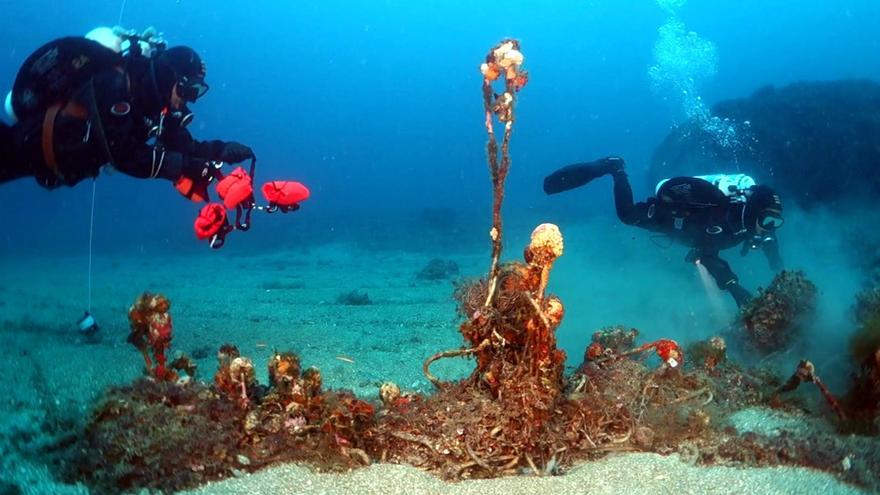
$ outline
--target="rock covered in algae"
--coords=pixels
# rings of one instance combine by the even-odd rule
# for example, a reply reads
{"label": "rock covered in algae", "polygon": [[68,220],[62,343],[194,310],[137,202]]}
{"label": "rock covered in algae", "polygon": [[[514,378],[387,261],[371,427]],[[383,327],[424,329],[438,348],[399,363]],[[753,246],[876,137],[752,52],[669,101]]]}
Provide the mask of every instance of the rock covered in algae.
{"label": "rock covered in algae", "polygon": [[858,327],[850,340],[850,349],[855,363],[859,365],[871,358],[880,347],[880,288],[869,289],[858,293],[854,307],[854,314]]}
{"label": "rock covered in algae", "polygon": [[621,325],[607,326],[600,329],[593,333],[592,338],[592,343],[598,344],[603,349],[609,349],[615,354],[619,354],[635,347],[636,339],[639,333],[637,329],[633,328],[628,328]]}
{"label": "rock covered in algae", "polygon": [[858,327],[850,339],[850,349],[856,370],[852,387],[846,398],[847,405],[853,410],[856,420],[867,426],[868,431],[874,433],[880,431],[880,289],[876,288],[863,291],[857,296],[854,312]]}
{"label": "rock covered in algae", "polygon": [[429,281],[444,280],[451,278],[459,274],[459,267],[457,263],[451,260],[436,258],[432,258],[416,275],[416,279]]}
{"label": "rock covered in algae", "polygon": [[804,325],[808,322],[815,312],[817,301],[817,288],[801,271],[781,271],[773,280],[768,288],[760,290],[757,296],[747,303],[740,313],[739,320],[747,343],[761,354],[767,354],[788,348],[797,337],[802,333]]}
{"label": "rock covered in algae", "polygon": [[702,340],[695,342],[688,346],[687,353],[690,357],[691,362],[696,366],[700,366],[709,371],[714,370],[716,367],[727,359],[727,346],[725,340],[720,336],[714,336],[706,340]]}
{"label": "rock covered in algae", "polygon": [[880,110],[880,83],[867,80],[841,80],[835,81],[797,82],[780,88],[769,86],[758,89],[751,96],[723,101],[712,107],[712,115],[738,123],[739,141],[747,146],[723,146],[695,121],[674,128],[654,153],[648,173],[651,184],[663,178],[679,175],[696,175],[705,169],[706,163],[738,165],[738,170],[754,177],[773,177],[774,183],[785,196],[805,208],[826,207],[838,208],[846,203],[859,204],[863,201],[873,204],[880,189],[880,176],[876,172],[876,165],[880,159],[880,148],[877,144],[880,133],[880,119],[875,118]]}

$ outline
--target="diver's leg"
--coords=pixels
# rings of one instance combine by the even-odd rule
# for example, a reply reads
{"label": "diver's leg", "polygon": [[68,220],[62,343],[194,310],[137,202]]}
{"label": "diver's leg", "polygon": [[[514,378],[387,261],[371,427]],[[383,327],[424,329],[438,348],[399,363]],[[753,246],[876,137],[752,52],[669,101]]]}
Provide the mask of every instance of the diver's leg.
{"label": "diver's leg", "polygon": [[555,171],[546,177],[543,184],[544,190],[546,194],[555,194],[576,188],[584,185],[595,179],[615,172],[624,168],[624,162],[622,158],[618,157],[607,157],[591,162],[571,164]]}
{"label": "diver's leg", "polygon": [[650,217],[648,206],[644,203],[634,204],[632,189],[625,170],[625,161],[619,157],[607,157],[593,162],[573,164],[562,168],[547,176],[544,181],[544,189],[547,194],[553,194],[578,187],[605,175],[612,175],[614,182],[614,195],[615,207],[618,218],[627,225],[639,225],[649,229]]}
{"label": "diver's leg", "polygon": [[738,307],[741,307],[753,297],[750,292],[739,285],[737,276],[732,271],[728,263],[724,260],[718,257],[717,253],[701,253],[697,262],[706,267],[707,271],[713,276],[719,288],[728,291],[734,299]]}
{"label": "diver's leg", "polygon": [[32,175],[31,171],[26,159],[23,158],[21,151],[16,144],[13,127],[0,123],[0,183],[8,182],[23,177]]}
{"label": "diver's leg", "polygon": [[643,215],[634,203],[632,189],[625,171],[622,166],[612,172],[614,183],[613,191],[614,195],[615,208],[617,215],[621,222],[628,225],[633,225],[641,223]]}

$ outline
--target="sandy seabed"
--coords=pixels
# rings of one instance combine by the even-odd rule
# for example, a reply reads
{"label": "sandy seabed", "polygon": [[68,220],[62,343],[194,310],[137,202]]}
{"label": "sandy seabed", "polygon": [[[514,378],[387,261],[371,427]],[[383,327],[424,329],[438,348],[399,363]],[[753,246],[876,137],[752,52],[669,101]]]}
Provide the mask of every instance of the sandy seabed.
{"label": "sandy seabed", "polygon": [[541,477],[522,477],[466,481],[450,484],[412,467],[392,465],[378,465],[344,474],[314,474],[306,468],[297,466],[281,466],[239,478],[213,483],[187,493],[227,495],[252,493],[299,494],[357,493],[382,495],[403,494],[517,495],[544,493],[561,495],[574,494],[798,494],[854,494],[863,492],[839,483],[833,476],[808,470],[784,467],[753,469],[740,469],[724,467],[695,467],[680,461],[677,456],[662,456],[655,454],[626,454],[617,455],[575,467],[563,476]]}
{"label": "sandy seabed", "polygon": [[[0,345],[4,349],[6,378],[0,384],[0,481],[17,485],[25,493],[86,493],[84,486],[58,485],[33,453],[56,439],[42,436],[41,425],[51,412],[85,416],[93,399],[107,386],[127,383],[142,373],[143,363],[135,349],[127,343],[127,308],[143,290],[161,292],[171,299],[175,333],[172,348],[196,356],[202,380],[214,375],[217,347],[231,341],[257,363],[258,381],[267,382],[265,363],[275,350],[298,352],[304,365],[320,367],[328,387],[350,389],[362,397],[375,400],[379,383],[392,379],[406,391],[429,392],[432,388],[421,372],[421,362],[434,352],[461,346],[450,280],[422,281],[415,276],[433,256],[455,260],[464,276],[484,274],[489,261],[486,253],[372,251],[339,244],[264,255],[241,254],[232,249],[195,256],[169,256],[140,252],[125,256],[100,256],[95,260],[93,312],[102,326],[100,342],[87,343],[77,335],[73,325],[86,307],[85,257],[21,257],[0,259]],[[192,493],[582,493],[858,493],[829,475],[800,468],[747,469],[694,467],[676,458],[649,454],[625,454],[576,467],[563,476],[506,478],[448,484],[415,468],[382,464],[344,474],[317,474],[302,466],[281,466],[203,486]],[[630,264],[597,264],[597,253],[564,257],[557,265],[552,288],[569,307],[559,338],[577,363],[591,333],[600,326],[621,323],[637,326],[649,337],[705,338],[717,330],[705,324],[722,319],[693,272],[670,269],[683,253],[676,250],[665,259],[633,255]],[[446,380],[467,375],[472,363],[445,359],[431,369]],[[624,273],[652,272],[652,283],[685,302],[674,306]],[[353,290],[366,291],[373,304],[358,306],[339,305],[337,297]],[[566,243],[589,245],[590,232],[572,229]],[[626,245],[621,248],[624,255],[646,248]],[[507,241],[514,245],[525,237]]]}

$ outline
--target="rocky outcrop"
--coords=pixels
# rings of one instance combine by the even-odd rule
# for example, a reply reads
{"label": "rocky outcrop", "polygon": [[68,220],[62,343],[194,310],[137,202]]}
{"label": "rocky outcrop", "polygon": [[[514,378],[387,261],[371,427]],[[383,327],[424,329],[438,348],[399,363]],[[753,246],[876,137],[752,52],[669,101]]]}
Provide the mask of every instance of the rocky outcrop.
{"label": "rocky outcrop", "polygon": [[822,204],[835,206],[864,199],[880,197],[880,174],[876,173],[880,165],[880,84],[867,80],[843,80],[827,82],[800,82],[778,89],[770,86],[759,89],[751,97],[722,101],[712,108],[714,116],[734,122],[738,131],[738,145],[723,147],[717,144],[710,133],[693,124],[682,125],[672,130],[655,152],[649,174],[652,183],[669,176],[738,171],[750,174],[760,183],[768,183],[783,192],[788,200],[807,208]]}

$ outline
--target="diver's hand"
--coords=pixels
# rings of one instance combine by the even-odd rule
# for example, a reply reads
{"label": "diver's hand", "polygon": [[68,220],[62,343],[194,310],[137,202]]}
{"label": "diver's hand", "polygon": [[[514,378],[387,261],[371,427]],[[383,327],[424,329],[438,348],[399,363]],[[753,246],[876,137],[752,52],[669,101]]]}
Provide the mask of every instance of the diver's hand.
{"label": "diver's hand", "polygon": [[241,162],[254,157],[254,154],[251,148],[235,141],[225,143],[218,158],[221,161],[232,164]]}
{"label": "diver's hand", "polygon": [[217,168],[210,161],[200,158],[193,157],[185,160],[179,175],[187,177],[197,183],[209,183],[214,177]]}

